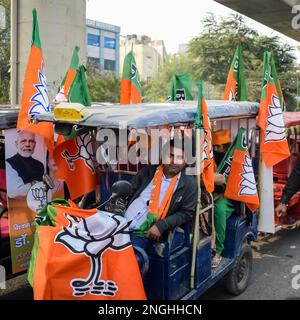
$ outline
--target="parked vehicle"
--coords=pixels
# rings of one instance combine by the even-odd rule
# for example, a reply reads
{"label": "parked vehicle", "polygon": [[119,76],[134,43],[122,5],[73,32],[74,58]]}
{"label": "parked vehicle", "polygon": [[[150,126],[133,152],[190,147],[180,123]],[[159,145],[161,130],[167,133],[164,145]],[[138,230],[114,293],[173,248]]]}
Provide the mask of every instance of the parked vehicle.
{"label": "parked vehicle", "polygon": [[[214,200],[214,195],[206,192],[203,188],[199,189],[202,204],[196,213],[195,221],[191,224],[178,227],[172,232],[160,243],[151,248],[149,258],[149,269],[143,281],[148,299],[196,299],[219,280],[225,278],[226,288],[231,293],[237,295],[245,290],[250,280],[252,267],[252,252],[250,243],[256,239],[257,233],[257,213],[251,214],[242,203],[237,207],[235,212],[228,221],[223,262],[215,269],[211,268],[213,234],[210,227],[205,229],[202,220],[208,225],[213,222]],[[117,105],[97,105],[87,108],[83,108],[72,104],[60,105],[53,115],[39,115],[35,117],[35,121],[54,121],[57,133],[64,133],[71,130],[76,124],[77,128],[86,128],[90,130],[94,146],[98,145],[96,135],[98,129],[109,129],[118,130],[120,121],[126,123],[128,131],[141,129],[162,128],[172,130],[178,128],[193,128],[197,102],[186,102],[131,105],[126,107]],[[255,157],[256,125],[256,117],[258,110],[258,104],[254,103],[239,102],[207,101],[211,121],[214,128],[229,129],[233,138],[242,125],[246,130],[250,149],[256,165],[258,162]],[[129,180],[141,168],[141,164],[134,166],[114,164],[98,167],[105,182],[101,184],[101,191],[102,201],[106,200],[109,196],[111,185],[118,180]],[[96,154],[97,146],[94,150]]]}
{"label": "parked vehicle", "polygon": [[11,264],[10,249],[9,226],[8,216],[6,184],[5,165],[5,159],[4,138],[5,140],[4,131],[6,129],[15,128],[17,123],[18,109],[17,107],[10,107],[0,107],[0,265],[4,266],[6,270],[6,274],[10,275],[12,271]]}
{"label": "parked vehicle", "polygon": [[[286,132],[288,143],[290,148],[291,156],[278,164],[273,168],[274,191],[274,206],[276,207],[279,202],[280,202],[282,191],[286,183],[287,179],[294,167],[297,161],[299,155],[300,137],[300,112],[285,112],[283,113]],[[287,215],[279,217],[275,215],[276,230],[279,230],[283,228],[294,228],[300,225],[300,192],[298,191],[290,200],[288,206]]]}

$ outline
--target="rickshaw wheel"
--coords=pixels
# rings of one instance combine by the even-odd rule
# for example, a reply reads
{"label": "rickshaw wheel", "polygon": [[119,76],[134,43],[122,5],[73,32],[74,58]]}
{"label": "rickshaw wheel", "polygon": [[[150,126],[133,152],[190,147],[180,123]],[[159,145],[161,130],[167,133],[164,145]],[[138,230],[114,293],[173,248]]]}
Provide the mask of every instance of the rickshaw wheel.
{"label": "rickshaw wheel", "polygon": [[252,250],[250,245],[246,243],[242,248],[240,254],[236,259],[233,269],[226,275],[225,279],[225,288],[230,294],[234,295],[238,295],[245,291],[249,283],[251,277],[252,271],[252,267],[253,257]]}

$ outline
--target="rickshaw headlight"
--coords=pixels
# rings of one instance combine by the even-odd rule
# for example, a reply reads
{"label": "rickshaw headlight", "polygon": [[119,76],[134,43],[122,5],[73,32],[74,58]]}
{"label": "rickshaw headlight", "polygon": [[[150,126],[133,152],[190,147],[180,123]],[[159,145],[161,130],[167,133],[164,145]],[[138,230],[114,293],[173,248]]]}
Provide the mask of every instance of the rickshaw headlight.
{"label": "rickshaw headlight", "polygon": [[84,120],[89,114],[90,114],[87,108],[81,104],[77,103],[61,103],[54,108],[54,119],[56,120],[70,122],[76,122]]}

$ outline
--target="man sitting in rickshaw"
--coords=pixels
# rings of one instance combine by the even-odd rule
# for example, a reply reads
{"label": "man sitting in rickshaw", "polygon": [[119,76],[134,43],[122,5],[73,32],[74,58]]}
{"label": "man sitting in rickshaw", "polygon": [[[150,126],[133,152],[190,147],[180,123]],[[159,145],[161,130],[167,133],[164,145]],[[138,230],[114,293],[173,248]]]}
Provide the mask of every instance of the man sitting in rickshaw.
{"label": "man sitting in rickshaw", "polygon": [[[197,202],[197,185],[193,176],[185,174],[185,168],[186,165],[184,152],[179,148],[174,145],[174,140],[170,140],[170,148],[166,145],[162,148],[163,154],[168,154],[168,164],[164,164],[157,166],[152,165],[144,167],[133,179],[132,183],[133,187],[133,195],[130,201],[125,215],[129,223],[129,229],[132,233],[131,240],[136,253],[142,248],[146,252],[150,245],[161,240],[167,233],[176,227],[191,221],[194,216]],[[137,258],[140,265],[139,256],[137,253]]]}
{"label": "man sitting in rickshaw", "polygon": [[[215,172],[215,192],[219,195],[214,207],[214,223],[216,239],[215,240],[215,250],[216,252],[212,260],[212,267],[215,268],[220,264],[222,257],[221,255],[224,249],[224,245],[226,230],[227,219],[231,216],[235,209],[234,201],[228,199],[223,196],[225,189],[225,178],[222,174]],[[230,146],[231,143],[230,132],[229,130],[220,130],[212,132],[212,139],[216,169],[222,161],[222,160]]]}

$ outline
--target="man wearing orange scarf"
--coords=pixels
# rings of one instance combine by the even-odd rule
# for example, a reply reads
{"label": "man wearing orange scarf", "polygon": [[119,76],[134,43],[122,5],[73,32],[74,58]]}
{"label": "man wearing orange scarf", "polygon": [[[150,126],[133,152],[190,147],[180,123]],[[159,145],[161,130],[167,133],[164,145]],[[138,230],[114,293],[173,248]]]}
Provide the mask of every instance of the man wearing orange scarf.
{"label": "man wearing orange scarf", "polygon": [[168,232],[178,226],[191,221],[195,213],[197,198],[197,186],[194,177],[185,174],[185,158],[181,149],[177,148],[172,140],[170,143],[170,148],[163,146],[163,152],[167,163],[159,166],[148,166],[143,168],[134,178],[132,182],[133,186],[133,195],[125,215],[129,223],[129,229],[132,233],[131,240],[137,255],[138,262],[140,263],[139,256],[141,249],[145,255],[151,243],[160,241]]}

